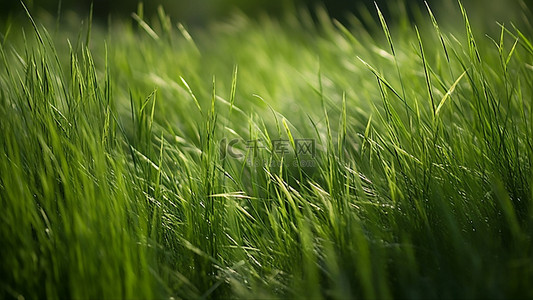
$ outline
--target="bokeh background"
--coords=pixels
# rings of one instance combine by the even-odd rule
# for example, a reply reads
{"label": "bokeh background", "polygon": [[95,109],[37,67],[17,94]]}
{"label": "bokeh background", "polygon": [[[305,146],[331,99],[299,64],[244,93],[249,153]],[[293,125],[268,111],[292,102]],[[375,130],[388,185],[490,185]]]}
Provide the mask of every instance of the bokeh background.
{"label": "bokeh background", "polygon": [[[202,25],[212,21],[224,19],[236,11],[243,12],[252,17],[260,15],[280,16],[290,10],[305,8],[312,12],[318,7],[326,8],[331,17],[344,21],[349,14],[359,16],[369,9],[375,15],[374,0],[192,0],[156,0],[143,2],[145,17],[156,15],[158,6],[162,5],[166,13],[176,20],[191,25]],[[23,0],[32,12],[46,12],[51,15],[56,15],[60,6],[62,13],[73,11],[83,16],[87,14],[93,3],[94,19],[106,22],[110,15],[114,18],[129,17],[131,13],[137,11],[139,0]],[[526,7],[531,7],[533,0],[462,0],[469,13],[481,21],[486,17],[503,21],[512,20]],[[408,11],[415,7],[424,5],[424,0],[375,0],[388,18],[394,17],[394,8],[398,2],[405,2]],[[0,0],[0,17],[3,18],[23,15],[22,5],[19,0]],[[453,6],[457,7],[457,0],[427,0],[431,7],[445,18],[449,8]]]}

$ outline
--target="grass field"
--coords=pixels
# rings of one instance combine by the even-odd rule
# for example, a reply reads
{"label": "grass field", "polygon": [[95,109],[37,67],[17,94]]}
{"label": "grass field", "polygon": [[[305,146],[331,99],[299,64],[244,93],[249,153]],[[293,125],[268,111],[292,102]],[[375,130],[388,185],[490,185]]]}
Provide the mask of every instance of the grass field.
{"label": "grass field", "polygon": [[524,6],[523,19],[489,28],[479,25],[456,3],[456,16],[442,19],[436,11],[422,10],[410,20],[400,8],[394,21],[385,20],[377,10],[368,13],[379,17],[343,26],[319,10],[316,23],[305,13],[292,12],[279,19],[260,18],[253,20],[239,14],[205,28],[188,31],[161,11],[158,19],[150,20],[138,12],[133,21],[115,20],[108,27],[67,16],[61,19],[28,17],[24,22],[3,20],[0,53],[0,244],[0,298],[131,299],[260,298],[332,299],[533,298],[533,189],[533,113],[533,27],[527,21],[533,14]]}

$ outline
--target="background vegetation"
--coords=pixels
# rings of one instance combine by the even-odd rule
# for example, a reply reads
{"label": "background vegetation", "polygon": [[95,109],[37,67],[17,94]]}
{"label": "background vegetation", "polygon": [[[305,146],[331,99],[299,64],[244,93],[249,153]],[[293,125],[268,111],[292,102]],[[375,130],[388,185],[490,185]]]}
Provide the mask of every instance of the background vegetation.
{"label": "background vegetation", "polygon": [[[332,298],[336,299],[445,298],[532,298],[533,259],[532,144],[533,55],[531,13],[523,2],[514,22],[497,25],[498,17],[488,15],[481,23],[470,18],[458,3],[447,18],[436,17],[425,8],[408,15],[404,4],[388,7],[400,17],[389,22],[375,9],[376,22],[348,18],[349,26],[332,20],[323,9],[312,16],[304,11],[289,12],[278,18],[253,18],[240,14],[191,31],[161,10],[154,19],[137,12],[134,21],[117,19],[109,27],[74,18],[26,17],[24,22],[3,19],[0,50],[0,200],[3,211],[0,220],[0,298],[146,299],[159,298]],[[315,156],[295,152],[299,138],[314,139],[317,149]],[[282,155],[272,145],[278,138],[287,141],[289,153]],[[243,156],[227,156],[227,140],[240,140],[231,150]],[[249,140],[262,140],[265,148],[246,147]]]}
{"label": "background vegetation", "polygon": [[[198,0],[194,1],[180,0],[158,0],[152,1],[118,0],[113,1],[99,0],[29,0],[24,2],[34,13],[43,12],[57,16],[58,9],[64,15],[71,11],[85,16],[92,5],[95,20],[107,22],[109,16],[116,18],[130,17],[131,12],[137,11],[138,5],[142,2],[146,18],[157,16],[158,7],[162,6],[170,17],[188,25],[204,25],[210,22],[227,18],[237,11],[243,12],[248,15],[253,17],[266,14],[276,17],[282,17],[285,13],[293,14],[296,9],[307,8],[313,15],[317,7],[325,8],[329,15],[346,23],[351,15],[355,15],[363,20],[370,18],[377,22],[374,6],[374,2],[380,6],[385,17],[391,21],[393,17],[398,20],[402,18],[407,14],[412,18],[420,9],[424,9],[424,1],[418,0],[385,1],[359,0],[346,1],[342,0]],[[499,21],[503,19],[508,20],[518,17],[517,11],[521,9],[515,0],[511,1],[503,0],[465,0],[464,4],[476,23],[486,19],[488,25],[493,25],[494,18]],[[457,12],[455,1],[444,0],[446,1],[427,0],[438,16],[446,18]],[[5,16],[12,15],[25,17],[20,0],[3,0],[0,4],[0,14]],[[389,7],[397,6],[399,3],[405,3],[405,11],[397,11],[393,9],[389,11]],[[523,1],[524,5],[531,7],[531,1]]]}

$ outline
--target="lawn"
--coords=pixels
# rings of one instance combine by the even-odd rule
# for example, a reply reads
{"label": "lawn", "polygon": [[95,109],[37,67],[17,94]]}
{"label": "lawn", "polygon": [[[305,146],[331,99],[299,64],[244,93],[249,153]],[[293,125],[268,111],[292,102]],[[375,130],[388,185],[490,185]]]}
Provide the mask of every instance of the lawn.
{"label": "lawn", "polygon": [[459,2],[447,17],[434,8],[424,8],[409,14],[400,6],[388,20],[377,8],[340,24],[319,8],[314,15],[296,9],[278,18],[239,15],[199,28],[190,28],[171,19],[161,8],[157,18],[147,18],[140,10],[130,19],[110,19],[106,25],[65,13],[60,19],[28,11],[26,18],[3,20],[0,26],[0,202],[0,299],[122,299],[271,298],[321,299],[533,298],[533,171],[533,28],[528,21],[533,15],[524,4],[522,18],[503,23],[472,20]]}

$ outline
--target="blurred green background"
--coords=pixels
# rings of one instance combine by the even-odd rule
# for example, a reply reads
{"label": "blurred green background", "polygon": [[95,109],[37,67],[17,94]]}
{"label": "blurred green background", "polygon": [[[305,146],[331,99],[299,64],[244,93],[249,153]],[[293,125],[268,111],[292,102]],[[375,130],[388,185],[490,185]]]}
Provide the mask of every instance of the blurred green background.
{"label": "blurred green background", "polygon": [[[187,23],[204,23],[211,20],[222,18],[238,10],[250,15],[255,15],[265,13],[276,16],[296,7],[307,7],[312,9],[319,5],[325,6],[333,16],[340,17],[347,12],[355,12],[361,4],[373,5],[373,0],[357,0],[353,1],[331,0],[209,0],[156,0],[143,2],[144,9],[147,16],[155,14],[158,6],[162,5],[167,13],[173,17]],[[92,2],[94,6],[94,15],[98,18],[106,18],[110,14],[114,16],[128,15],[132,12],[136,11],[139,1],[135,0],[117,0],[113,1],[103,0],[52,0],[24,0],[28,7],[33,10],[39,10],[43,9],[51,13],[55,14],[60,4],[63,11],[72,10],[82,14],[89,10]],[[1,7],[2,14],[11,13],[21,13],[21,7],[20,0],[2,0]]]}
{"label": "blurred green background", "polygon": [[[374,0],[235,0],[157,0],[155,1],[143,1],[145,16],[149,17],[156,14],[158,6],[162,5],[167,13],[174,19],[191,25],[196,24],[204,24],[209,21],[223,19],[237,10],[253,17],[265,13],[272,16],[277,16],[297,8],[307,8],[313,12],[317,6],[325,7],[331,17],[343,20],[349,14],[362,15],[368,8],[374,16]],[[86,15],[93,2],[95,19],[107,20],[108,16],[119,17],[129,17],[131,13],[137,11],[139,1],[132,0],[24,0],[32,12],[47,12],[52,15],[56,15],[60,6],[62,12],[74,11],[81,15]],[[469,13],[474,14],[481,19],[489,15],[504,20],[513,18],[513,14],[530,5],[533,1],[529,0],[462,0]],[[414,7],[425,5],[423,0],[394,0],[390,1],[375,0],[388,18],[393,17],[396,11],[393,7],[398,7],[397,3],[404,2],[408,12]],[[22,5],[19,0],[0,0],[0,17],[3,18],[23,15]],[[446,16],[446,10],[453,6],[457,7],[457,0],[427,0],[434,10],[439,10],[440,16]]]}

